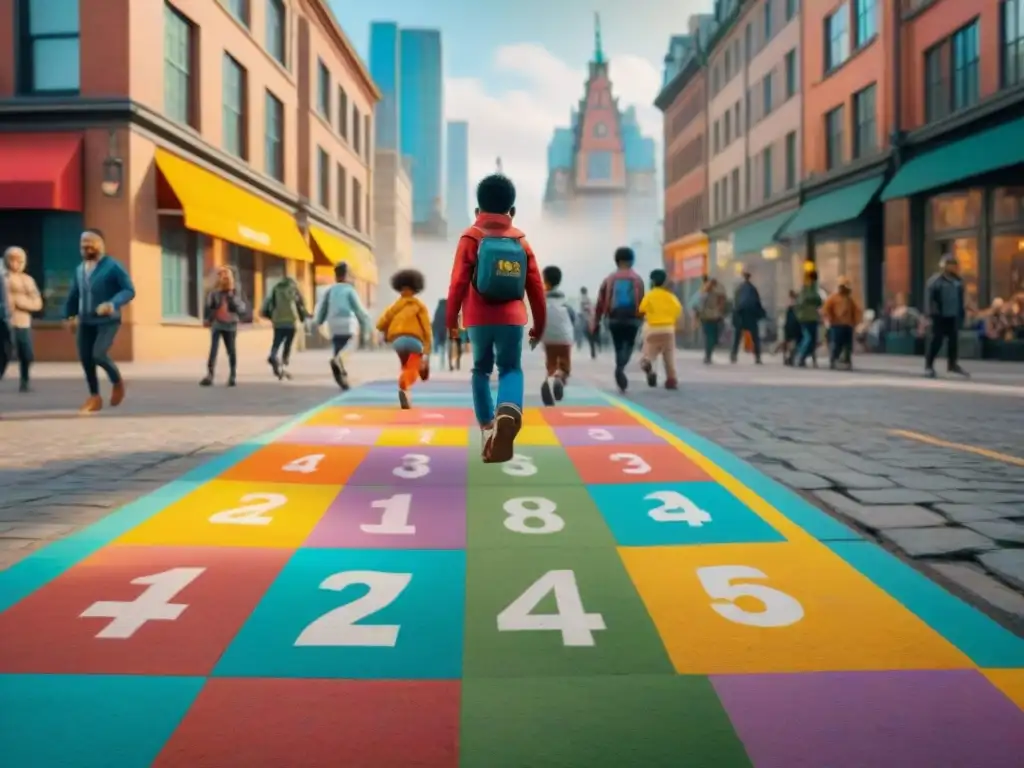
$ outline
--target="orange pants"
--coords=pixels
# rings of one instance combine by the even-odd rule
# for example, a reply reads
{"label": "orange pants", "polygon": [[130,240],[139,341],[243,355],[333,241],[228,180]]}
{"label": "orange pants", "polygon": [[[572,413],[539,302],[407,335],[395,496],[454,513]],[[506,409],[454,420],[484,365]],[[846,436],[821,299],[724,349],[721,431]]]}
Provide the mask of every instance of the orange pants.
{"label": "orange pants", "polygon": [[399,359],[401,363],[401,370],[399,378],[399,388],[403,390],[409,390],[419,377],[421,364],[423,357],[422,353],[399,353]]}

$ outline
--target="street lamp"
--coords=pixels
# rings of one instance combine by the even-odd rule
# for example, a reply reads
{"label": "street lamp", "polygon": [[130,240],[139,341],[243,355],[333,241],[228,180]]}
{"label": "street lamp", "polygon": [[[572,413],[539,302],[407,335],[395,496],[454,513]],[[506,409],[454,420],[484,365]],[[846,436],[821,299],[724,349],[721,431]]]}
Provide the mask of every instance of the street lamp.
{"label": "street lamp", "polygon": [[102,193],[107,197],[114,198],[120,196],[123,184],[123,161],[118,155],[117,138],[115,130],[110,130],[109,135],[108,154],[103,163],[103,174],[101,184]]}

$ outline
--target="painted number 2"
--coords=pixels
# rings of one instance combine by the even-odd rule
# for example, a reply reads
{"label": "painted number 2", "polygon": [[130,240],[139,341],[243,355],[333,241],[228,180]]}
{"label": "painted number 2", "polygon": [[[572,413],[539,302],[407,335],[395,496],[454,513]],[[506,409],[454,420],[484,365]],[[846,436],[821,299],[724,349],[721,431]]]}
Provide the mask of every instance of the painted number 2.
{"label": "painted number 2", "polygon": [[393,475],[400,478],[412,480],[424,477],[430,473],[430,466],[429,468],[430,457],[426,455],[410,453],[403,456],[401,465],[392,470]]}
{"label": "painted number 2", "polygon": [[[804,610],[801,604],[792,596],[762,584],[735,583],[739,580],[766,579],[768,575],[757,569],[749,566],[729,565],[699,568],[696,575],[707,594],[715,600],[711,606],[720,615],[733,622],[754,627],[771,628],[790,626],[800,621],[804,616]],[[756,612],[745,611],[736,601],[744,596],[762,603],[763,610]]]}
{"label": "painted number 2", "polygon": [[[553,570],[546,573],[503,610],[497,617],[498,631],[560,631],[564,646],[594,646],[596,643],[593,632],[607,629],[603,617],[600,613],[585,613],[574,572],[570,570]],[[553,614],[534,614],[534,610],[550,593],[554,594],[557,612]]]}
{"label": "painted number 2", "polygon": [[507,529],[517,533],[526,534],[547,534],[559,532],[565,528],[565,520],[555,513],[558,506],[550,499],[539,497],[512,498],[504,503],[503,508],[507,515],[504,524]]}
{"label": "painted number 2", "polygon": [[244,494],[240,499],[244,506],[218,512],[209,517],[209,522],[216,524],[254,525],[269,525],[274,518],[265,514],[284,505],[288,502],[287,497],[281,494],[263,493]]}
{"label": "painted number 2", "polygon": [[362,625],[356,623],[385,608],[396,600],[412,580],[412,574],[371,571],[346,571],[329,575],[320,585],[320,589],[340,592],[350,586],[363,585],[370,588],[364,595],[317,618],[304,629],[295,641],[295,646],[338,647],[346,646],[379,647],[394,647],[397,643],[401,625]]}
{"label": "painted number 2", "polygon": [[660,502],[660,505],[648,513],[651,518],[658,522],[685,522],[691,527],[700,527],[704,524],[712,521],[711,515],[682,494],[675,491],[656,491],[645,496],[645,500]]}
{"label": "painted number 2", "polygon": [[614,462],[625,462],[626,466],[622,470],[623,474],[638,475],[647,474],[652,471],[652,467],[641,457],[635,454],[629,453],[614,453],[609,458]]}

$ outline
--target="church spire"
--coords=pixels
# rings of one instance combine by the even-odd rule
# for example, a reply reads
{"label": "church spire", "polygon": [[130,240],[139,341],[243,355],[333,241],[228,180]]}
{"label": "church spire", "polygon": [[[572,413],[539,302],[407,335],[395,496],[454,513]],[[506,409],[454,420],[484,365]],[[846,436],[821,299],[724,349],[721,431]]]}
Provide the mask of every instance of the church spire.
{"label": "church spire", "polygon": [[602,44],[600,21],[599,13],[595,12],[594,16],[595,24],[595,30],[594,32],[595,40],[594,63],[601,64],[605,62]]}

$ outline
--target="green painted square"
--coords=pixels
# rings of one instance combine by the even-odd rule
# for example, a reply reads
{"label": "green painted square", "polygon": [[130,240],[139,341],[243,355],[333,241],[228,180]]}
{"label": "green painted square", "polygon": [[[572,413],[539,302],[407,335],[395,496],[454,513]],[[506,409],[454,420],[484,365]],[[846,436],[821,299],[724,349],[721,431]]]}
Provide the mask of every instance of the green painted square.
{"label": "green painted square", "polygon": [[590,494],[584,486],[552,486],[523,488],[493,487],[478,487],[468,491],[467,518],[468,530],[467,547],[472,548],[570,547],[600,546],[615,548],[616,542]]}
{"label": "green painted square", "polygon": [[[472,549],[467,552],[467,585],[463,677],[499,677],[578,676],[656,673],[675,674],[658,634],[614,547],[572,548],[528,547],[511,549]],[[525,615],[544,618],[550,623],[570,629],[517,629]],[[560,610],[552,582],[562,581],[562,606]],[[572,611],[572,601],[581,601],[585,618]],[[511,608],[521,597],[523,604],[518,611]],[[524,594],[533,588],[538,592],[532,595]],[[553,620],[561,611],[561,621]],[[599,627],[588,631],[587,625]]]}
{"label": "green painted square", "polygon": [[461,768],[563,768],[570,765],[591,768],[628,768],[646,766],[686,766],[690,768],[748,768],[752,765],[707,677],[650,675],[610,676],[505,680],[464,680],[462,686],[462,709],[460,742]]}
{"label": "green painted square", "polygon": [[572,462],[563,448],[555,446],[516,446],[514,459],[504,463],[486,464],[479,460],[469,461],[468,484],[470,488],[477,486],[506,486],[516,488],[582,485],[582,481]]}

